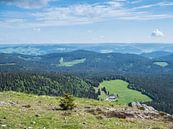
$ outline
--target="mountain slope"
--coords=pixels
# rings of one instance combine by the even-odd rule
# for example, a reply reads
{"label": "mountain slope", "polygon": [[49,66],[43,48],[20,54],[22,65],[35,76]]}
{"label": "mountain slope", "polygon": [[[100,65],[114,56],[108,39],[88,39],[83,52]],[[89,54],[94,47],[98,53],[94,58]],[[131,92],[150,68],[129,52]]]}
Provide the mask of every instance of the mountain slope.
{"label": "mountain slope", "polygon": [[59,105],[58,107],[60,98],[54,97],[29,95],[20,93],[10,92],[2,92],[0,95],[0,128],[4,129],[9,128],[17,129],[30,128],[38,129],[39,128],[43,128],[50,129],[48,128],[82,129],[90,128],[93,129],[109,129],[107,128],[114,129],[127,129],[131,128],[136,129],[150,129],[148,128],[155,129],[157,128],[162,129],[168,129],[172,127],[171,123],[172,117],[164,113],[160,113],[156,111],[138,110],[140,109],[130,107],[123,105],[116,105],[113,103],[96,101],[96,100],[83,99],[75,98],[76,108],[71,111],[64,111],[60,110]]}

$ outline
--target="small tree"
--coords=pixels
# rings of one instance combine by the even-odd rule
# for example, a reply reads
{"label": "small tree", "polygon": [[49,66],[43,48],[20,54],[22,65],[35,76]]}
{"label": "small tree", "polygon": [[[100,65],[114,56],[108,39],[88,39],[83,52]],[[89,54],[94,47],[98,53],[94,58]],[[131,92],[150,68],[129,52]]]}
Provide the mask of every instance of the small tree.
{"label": "small tree", "polygon": [[99,88],[98,91],[98,95],[101,95],[101,92]]}
{"label": "small tree", "polygon": [[63,98],[60,100],[60,105],[59,106],[64,110],[70,110],[74,109],[75,105],[74,103],[74,99],[72,95],[68,94],[64,94]]}
{"label": "small tree", "polygon": [[105,87],[104,86],[101,90],[106,94],[107,94],[107,91]]}

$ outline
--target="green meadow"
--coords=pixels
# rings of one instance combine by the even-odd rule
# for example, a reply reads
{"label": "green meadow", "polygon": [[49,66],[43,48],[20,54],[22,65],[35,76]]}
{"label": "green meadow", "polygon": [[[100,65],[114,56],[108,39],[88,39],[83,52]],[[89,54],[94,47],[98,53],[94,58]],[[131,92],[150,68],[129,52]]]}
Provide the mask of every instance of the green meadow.
{"label": "green meadow", "polygon": [[8,63],[4,64],[0,64],[0,66],[15,66],[17,64],[15,63]]}
{"label": "green meadow", "polygon": [[109,81],[104,81],[99,85],[98,89],[100,89],[101,93],[101,95],[99,97],[100,100],[104,100],[108,97],[107,96],[102,90],[101,92],[101,88],[105,87],[106,89],[109,93],[110,94],[115,94],[117,95],[118,93],[118,103],[127,104],[130,102],[136,101],[141,102],[145,102],[152,101],[151,98],[150,98],[147,96],[138,91],[134,90],[128,88],[128,83],[126,81],[120,80],[113,80]]}
{"label": "green meadow", "polygon": [[154,62],[153,64],[163,67],[165,67],[169,65],[167,62],[165,62],[159,61],[161,62],[157,61],[159,62]]}
{"label": "green meadow", "polygon": [[71,67],[78,64],[84,63],[86,59],[85,58],[73,60],[71,61],[64,61],[64,59],[62,56],[61,59],[60,58],[58,66],[63,67]]}

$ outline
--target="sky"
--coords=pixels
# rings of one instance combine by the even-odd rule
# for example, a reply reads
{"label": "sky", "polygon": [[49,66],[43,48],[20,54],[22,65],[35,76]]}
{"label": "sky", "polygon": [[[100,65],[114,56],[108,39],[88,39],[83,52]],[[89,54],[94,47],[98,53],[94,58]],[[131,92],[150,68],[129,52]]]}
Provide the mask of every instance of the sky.
{"label": "sky", "polygon": [[0,0],[0,43],[2,44],[7,43],[11,44],[26,43],[32,44],[37,43],[69,43],[173,43],[173,0]]}

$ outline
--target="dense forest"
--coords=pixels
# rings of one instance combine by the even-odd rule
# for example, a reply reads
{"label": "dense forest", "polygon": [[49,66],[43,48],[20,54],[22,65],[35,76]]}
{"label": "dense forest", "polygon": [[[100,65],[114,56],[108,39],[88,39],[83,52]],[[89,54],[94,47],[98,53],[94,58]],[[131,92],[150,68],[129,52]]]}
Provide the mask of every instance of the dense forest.
{"label": "dense forest", "polygon": [[141,74],[143,75],[137,74],[129,75],[128,78],[129,81],[130,79],[131,88],[141,91],[145,94],[146,94],[153,98],[153,100],[151,103],[147,103],[150,105],[154,107],[159,110],[167,112],[173,114],[173,101],[172,97],[173,93],[173,82],[172,77],[173,79],[173,74],[171,73],[169,74],[160,74],[156,76],[157,75],[151,74]]}
{"label": "dense forest", "polygon": [[88,84],[84,81],[76,77],[70,75],[58,74],[50,74],[22,73],[0,73],[0,91],[7,91],[11,90],[13,91],[29,93],[41,95],[45,95],[60,96],[64,94],[64,93],[68,93],[72,94],[77,97],[93,98],[97,98],[94,88],[90,85]]}

